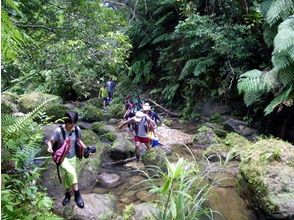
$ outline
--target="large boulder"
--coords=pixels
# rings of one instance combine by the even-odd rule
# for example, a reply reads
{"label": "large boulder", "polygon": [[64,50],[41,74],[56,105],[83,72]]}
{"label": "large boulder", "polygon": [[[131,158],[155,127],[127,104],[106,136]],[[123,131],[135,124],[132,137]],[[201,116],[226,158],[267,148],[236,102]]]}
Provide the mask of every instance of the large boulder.
{"label": "large boulder", "polygon": [[115,160],[122,160],[130,157],[134,154],[135,148],[134,144],[129,141],[122,133],[118,133],[114,142],[111,147],[110,152],[110,157]]}
{"label": "large boulder", "polygon": [[[88,146],[96,146],[97,150],[95,154],[91,155],[90,158],[83,158],[82,160],[78,160],[77,166],[79,185],[80,188],[83,189],[96,184],[96,178],[98,173],[99,173],[102,160],[103,151],[104,147],[99,140],[98,136],[92,131],[88,130],[82,130],[82,139],[84,143]],[[58,198],[64,190],[62,184],[60,184],[58,178],[55,163],[51,159],[47,161],[47,169],[43,173],[41,178],[43,186],[47,188],[49,193],[52,197]],[[43,127],[44,133],[44,139],[48,139],[52,133],[58,125],[56,124],[50,124],[52,125],[47,125]],[[40,155],[49,154],[46,150],[47,146],[45,144]],[[61,173],[63,178],[62,171]]]}
{"label": "large boulder", "polygon": [[71,201],[69,205],[65,206],[62,205],[61,201],[57,202],[54,207],[55,212],[60,215],[66,219],[87,220],[92,219],[90,220],[111,219],[113,218],[116,208],[116,201],[114,197],[114,196],[103,194],[82,194],[82,198],[83,198],[85,204],[85,208],[81,209],[77,207],[73,199]]}
{"label": "large boulder", "polygon": [[248,188],[253,203],[264,212],[267,217],[282,219],[293,219],[294,215],[294,186],[293,182],[294,178],[294,146],[284,141],[272,139],[261,140],[250,146],[242,157],[242,160],[240,166],[240,183]]}
{"label": "large boulder", "polygon": [[156,133],[158,137],[159,141],[162,145],[176,146],[183,145],[191,145],[193,142],[193,136],[185,133],[181,131],[174,129],[169,128],[165,126],[160,126],[156,129]]}
{"label": "large boulder", "polygon": [[61,103],[62,101],[63,100],[59,97],[54,95],[36,92],[32,92],[34,93],[30,93],[22,95],[20,99],[18,100],[19,106],[20,111],[26,113],[27,113],[31,111],[40,105],[44,102],[50,99],[54,99],[53,103]]}

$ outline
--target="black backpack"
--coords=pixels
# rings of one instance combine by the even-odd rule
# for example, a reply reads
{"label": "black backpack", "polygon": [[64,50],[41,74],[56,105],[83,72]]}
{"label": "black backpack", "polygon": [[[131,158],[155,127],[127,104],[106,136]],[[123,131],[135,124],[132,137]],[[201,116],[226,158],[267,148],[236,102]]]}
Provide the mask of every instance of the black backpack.
{"label": "black backpack", "polygon": [[[56,163],[58,176],[60,183],[62,183],[60,175],[59,167],[62,163],[65,157],[69,150],[69,147],[68,150],[66,144],[64,141],[62,145],[58,145],[58,142],[54,142],[52,146],[53,151],[52,156],[54,162]],[[76,152],[76,156],[81,160],[83,156],[84,152],[84,150],[79,141],[80,141],[78,137],[79,137],[78,129],[76,125],[75,127],[75,131],[76,139],[75,144]],[[62,125],[61,125],[58,127],[62,130],[61,131],[63,137],[63,141],[67,140],[66,139],[66,134],[64,129]],[[61,149],[62,148],[64,149]]]}

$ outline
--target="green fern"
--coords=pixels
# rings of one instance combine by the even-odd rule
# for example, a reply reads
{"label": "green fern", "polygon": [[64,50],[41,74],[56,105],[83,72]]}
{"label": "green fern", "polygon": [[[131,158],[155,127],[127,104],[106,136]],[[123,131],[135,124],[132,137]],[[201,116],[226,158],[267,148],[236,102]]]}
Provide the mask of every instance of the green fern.
{"label": "green fern", "polygon": [[289,16],[293,14],[294,8],[294,4],[293,0],[273,0],[268,11],[266,15],[266,21],[271,25],[275,24],[277,22],[282,19],[283,20],[287,18]]}
{"label": "green fern", "polygon": [[[272,61],[274,68],[265,74],[258,70],[252,70],[241,75],[238,81],[238,89],[239,93],[244,93],[244,103],[248,106],[259,100],[262,95],[271,92],[276,96],[264,110],[266,115],[270,113],[278,106],[282,104],[289,106],[293,105],[293,88],[292,86],[294,82],[294,41],[294,0],[272,0],[270,5],[262,4],[263,10],[266,14],[266,29],[264,33],[264,38],[269,45],[274,45],[274,49],[272,55]],[[276,36],[273,38],[273,33]],[[270,1],[263,1],[268,3]]]}
{"label": "green fern", "polygon": [[11,138],[16,136],[20,131],[28,129],[27,128],[28,122],[30,122],[35,119],[40,118],[40,117],[43,113],[44,110],[49,107],[49,105],[52,101],[56,99],[57,98],[53,98],[48,100],[47,100],[40,105],[32,111],[25,115],[21,117],[17,117],[10,115],[1,115],[1,123],[2,143],[4,144]]}
{"label": "green fern", "polygon": [[274,98],[269,105],[265,108],[264,113],[265,111],[265,115],[269,114],[278,106],[282,103],[286,105],[286,106],[290,106],[293,105],[294,95],[294,91],[292,86],[290,86],[290,88],[285,91],[284,91],[279,95]]}

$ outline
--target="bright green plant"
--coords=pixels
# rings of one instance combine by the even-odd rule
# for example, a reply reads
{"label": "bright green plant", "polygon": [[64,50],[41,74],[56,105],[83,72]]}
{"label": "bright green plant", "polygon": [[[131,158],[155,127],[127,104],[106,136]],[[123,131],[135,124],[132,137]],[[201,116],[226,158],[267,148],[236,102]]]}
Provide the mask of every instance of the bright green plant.
{"label": "bright green plant", "polygon": [[[198,219],[202,216],[206,215],[209,217],[211,214],[211,210],[204,207],[204,203],[206,200],[210,185],[205,182],[203,177],[200,176],[200,171],[195,161],[190,162],[182,158],[178,158],[177,162],[173,163],[166,159],[167,172],[166,173],[157,167],[152,167],[152,170],[155,175],[149,179],[153,184],[151,192],[159,196],[158,206],[160,211],[158,215],[154,214],[156,219],[164,220],[179,219]],[[156,183],[156,180],[159,180],[160,184]],[[160,179],[155,179],[154,177],[158,178]]]}
{"label": "bright green plant", "polygon": [[134,205],[133,203],[126,205],[123,211],[123,218],[124,220],[128,220],[132,218],[131,217],[135,214]]}

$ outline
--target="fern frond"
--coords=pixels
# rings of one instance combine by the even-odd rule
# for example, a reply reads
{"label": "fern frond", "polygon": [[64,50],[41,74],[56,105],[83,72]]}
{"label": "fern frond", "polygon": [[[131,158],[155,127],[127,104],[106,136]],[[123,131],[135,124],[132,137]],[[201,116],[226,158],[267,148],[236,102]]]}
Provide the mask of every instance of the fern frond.
{"label": "fern frond", "polygon": [[18,131],[23,130],[25,130],[28,122],[37,118],[41,116],[44,110],[48,108],[50,103],[56,99],[57,98],[53,98],[45,101],[40,105],[32,111],[21,117],[16,118],[16,117],[4,115],[5,116],[1,116],[1,129],[2,137],[5,143],[5,139],[7,140],[11,136],[15,135]]}
{"label": "fern frond", "polygon": [[288,101],[289,103],[290,99],[292,99],[291,103],[293,103],[293,97],[290,96],[291,93],[293,93],[293,88],[291,85],[289,89],[285,90],[279,95],[272,100],[269,105],[265,108],[264,113],[265,111],[265,115],[267,115],[271,113],[277,106],[284,102]]}
{"label": "fern frond", "polygon": [[278,27],[278,33],[275,38],[274,41],[274,53],[278,53],[284,50],[288,50],[294,43],[294,16],[290,16],[290,17],[281,23]]}
{"label": "fern frond", "polygon": [[273,84],[270,77],[265,78],[266,74],[261,71],[255,69],[242,74],[239,79],[237,86],[239,94],[245,93],[244,94],[244,101],[246,105],[247,106],[248,106],[257,101],[258,101],[261,96],[268,91]]}
{"label": "fern frond", "polygon": [[187,76],[188,76],[192,69],[194,69],[197,64],[199,61],[199,59],[191,59],[189,60],[185,63],[184,67],[181,72],[179,79],[179,80],[183,79]]}
{"label": "fern frond", "polygon": [[278,75],[279,81],[282,85],[286,87],[290,85],[293,85],[294,83],[294,64],[291,64],[292,65],[288,66],[288,68],[282,70],[284,71],[279,71]]}
{"label": "fern frond", "polygon": [[283,20],[294,13],[294,4],[293,0],[274,0],[271,5],[266,15],[266,20],[268,24],[272,25],[276,22],[281,19],[283,19]]}
{"label": "fern frond", "polygon": [[294,60],[291,59],[291,57],[289,57],[288,51],[283,51],[279,53],[273,53],[272,58],[272,62],[275,68],[279,71],[280,71],[288,67],[293,63],[294,63]]}

